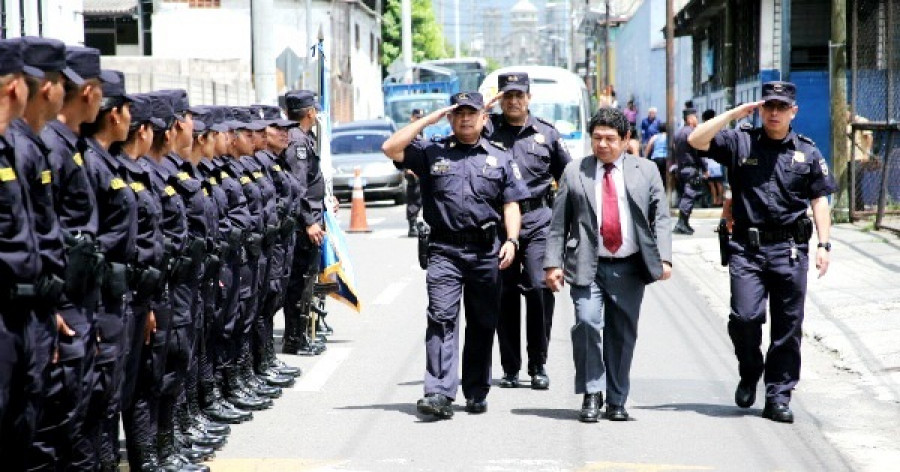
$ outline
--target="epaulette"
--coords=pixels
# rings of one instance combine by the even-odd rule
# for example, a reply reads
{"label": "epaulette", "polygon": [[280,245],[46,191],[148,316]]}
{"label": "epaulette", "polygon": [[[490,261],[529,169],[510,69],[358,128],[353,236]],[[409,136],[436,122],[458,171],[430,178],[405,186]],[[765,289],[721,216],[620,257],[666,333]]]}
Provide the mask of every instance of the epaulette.
{"label": "epaulette", "polygon": [[551,123],[543,118],[535,116],[534,118],[541,123],[542,123],[550,127],[555,129],[555,126]]}
{"label": "epaulette", "polygon": [[797,137],[799,140],[804,142],[813,146],[816,146],[815,142],[810,138],[804,135],[797,133]]}
{"label": "epaulette", "polygon": [[437,143],[441,143],[446,142],[449,136],[445,136],[435,135],[430,138],[432,142]]}
{"label": "epaulette", "polygon": [[738,128],[743,131],[750,131],[754,129],[754,125],[752,123],[746,122],[741,124],[740,124]]}
{"label": "epaulette", "polygon": [[491,145],[492,145],[496,147],[501,150],[507,150],[506,146],[501,142],[499,141],[489,141]]}

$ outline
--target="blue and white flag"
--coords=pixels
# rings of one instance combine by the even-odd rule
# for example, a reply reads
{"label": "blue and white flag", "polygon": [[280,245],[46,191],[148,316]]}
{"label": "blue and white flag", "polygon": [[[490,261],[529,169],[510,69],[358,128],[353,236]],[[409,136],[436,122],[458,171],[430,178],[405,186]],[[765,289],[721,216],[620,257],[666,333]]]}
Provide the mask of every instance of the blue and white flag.
{"label": "blue and white flag", "polygon": [[326,209],[325,216],[326,235],[323,242],[321,254],[321,265],[323,269],[319,276],[319,283],[337,283],[337,291],[330,293],[331,297],[349,306],[358,312],[362,312],[361,302],[356,291],[354,274],[345,234],[341,228],[337,219],[331,209]]}

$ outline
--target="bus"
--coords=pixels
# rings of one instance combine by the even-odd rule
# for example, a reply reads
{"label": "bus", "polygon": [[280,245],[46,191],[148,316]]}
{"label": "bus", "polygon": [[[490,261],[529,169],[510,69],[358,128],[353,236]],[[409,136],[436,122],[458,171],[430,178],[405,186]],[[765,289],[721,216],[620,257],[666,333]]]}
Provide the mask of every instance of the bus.
{"label": "bus", "polygon": [[[514,66],[497,69],[486,77],[479,88],[486,102],[492,99],[498,92],[497,78],[500,73],[523,72],[529,74],[531,98],[529,109],[533,115],[553,124],[563,139],[572,158],[577,159],[591,154],[590,141],[587,131],[587,125],[593,112],[589,94],[582,78],[563,68],[548,66]],[[500,105],[496,105],[498,112]]]}
{"label": "bus", "polygon": [[423,61],[421,64],[437,66],[451,70],[455,72],[460,81],[460,91],[473,91],[477,90],[487,74],[487,63],[486,59],[479,57],[465,57],[463,58],[454,58],[431,60]]}

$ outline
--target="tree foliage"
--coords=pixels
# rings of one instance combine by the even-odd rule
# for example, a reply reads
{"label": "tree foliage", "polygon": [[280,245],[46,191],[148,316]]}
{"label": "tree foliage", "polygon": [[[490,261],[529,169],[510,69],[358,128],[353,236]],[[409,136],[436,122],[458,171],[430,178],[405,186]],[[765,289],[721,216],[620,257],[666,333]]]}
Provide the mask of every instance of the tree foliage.
{"label": "tree foliage", "polygon": [[[447,57],[442,28],[436,21],[431,0],[412,0],[412,32],[413,62],[419,62],[430,59],[438,59]],[[384,9],[382,31],[382,46],[381,63],[383,67],[387,67],[402,54],[401,0],[386,0]]]}

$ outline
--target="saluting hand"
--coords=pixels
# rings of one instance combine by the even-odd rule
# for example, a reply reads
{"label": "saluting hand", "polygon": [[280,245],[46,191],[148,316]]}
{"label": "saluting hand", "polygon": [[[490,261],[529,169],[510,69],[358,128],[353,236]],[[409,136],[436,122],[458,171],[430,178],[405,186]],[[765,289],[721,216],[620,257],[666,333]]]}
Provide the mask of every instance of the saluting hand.
{"label": "saluting hand", "polygon": [[504,93],[504,92],[501,91],[496,94],[493,98],[485,104],[485,110],[491,110],[496,103],[501,99]]}
{"label": "saluting hand", "polygon": [[730,111],[731,117],[734,120],[739,120],[743,118],[747,117],[753,114],[755,110],[761,106],[761,105],[766,102],[761,100],[759,101],[745,103],[735,108]]}
{"label": "saluting hand", "polygon": [[426,116],[420,120],[424,122],[426,126],[435,124],[441,121],[446,115],[457,107],[457,105],[452,105],[434,111]]}
{"label": "saluting hand", "polygon": [[545,282],[548,288],[553,292],[559,292],[564,285],[564,276],[562,268],[550,268],[545,270]]}

